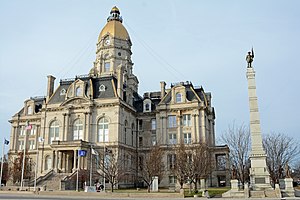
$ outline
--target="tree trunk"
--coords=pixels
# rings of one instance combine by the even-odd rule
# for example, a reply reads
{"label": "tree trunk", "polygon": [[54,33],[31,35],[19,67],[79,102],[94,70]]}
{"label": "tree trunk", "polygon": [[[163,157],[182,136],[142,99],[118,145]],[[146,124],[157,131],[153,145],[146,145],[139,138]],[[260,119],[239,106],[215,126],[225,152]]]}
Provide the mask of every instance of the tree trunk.
{"label": "tree trunk", "polygon": [[148,185],[148,187],[147,192],[150,193],[150,191],[151,185]]}
{"label": "tree trunk", "polygon": [[115,184],[111,183],[111,192],[114,192],[114,185]]}

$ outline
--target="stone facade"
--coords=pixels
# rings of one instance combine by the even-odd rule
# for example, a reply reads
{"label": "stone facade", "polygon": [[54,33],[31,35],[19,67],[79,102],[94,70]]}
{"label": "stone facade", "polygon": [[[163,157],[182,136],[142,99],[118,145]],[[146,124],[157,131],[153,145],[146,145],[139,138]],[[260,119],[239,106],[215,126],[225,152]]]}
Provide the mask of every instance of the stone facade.
{"label": "stone facade", "polygon": [[[127,31],[123,25],[119,10],[115,6],[111,12],[106,24],[99,35],[94,66],[87,75],[76,76],[75,78],[60,80],[58,87],[54,90],[55,77],[48,75],[47,95],[43,97],[35,97],[25,101],[22,109],[14,115],[10,121],[12,127],[11,132],[9,156],[11,160],[16,159],[18,153],[23,151],[25,146],[27,154],[33,162],[38,161],[38,168],[37,172],[38,184],[46,181],[49,174],[65,175],[62,181],[72,178],[78,169],[89,172],[91,168],[95,173],[97,166],[95,157],[92,153],[92,149],[98,154],[108,151],[122,159],[128,170],[128,174],[125,180],[119,183],[120,187],[134,187],[140,182],[137,171],[138,158],[141,152],[147,153],[147,149],[153,145],[161,145],[165,150],[165,166],[167,166],[169,152],[181,141],[188,145],[202,142],[208,144],[212,151],[212,171],[207,182],[208,186],[229,185],[228,146],[215,146],[215,112],[212,106],[212,96],[201,87],[194,87],[191,82],[183,82],[172,84],[168,89],[165,82],[161,82],[161,91],[147,92],[142,96],[138,94],[138,79],[133,73],[133,63],[131,59],[131,41]],[[160,187],[168,187],[177,183],[169,170],[160,183]],[[87,155],[78,162],[78,150],[86,150]],[[92,173],[92,179],[93,183],[99,179],[99,174]],[[31,125],[31,129],[26,130],[27,121]],[[90,181],[87,175],[86,182]]]}

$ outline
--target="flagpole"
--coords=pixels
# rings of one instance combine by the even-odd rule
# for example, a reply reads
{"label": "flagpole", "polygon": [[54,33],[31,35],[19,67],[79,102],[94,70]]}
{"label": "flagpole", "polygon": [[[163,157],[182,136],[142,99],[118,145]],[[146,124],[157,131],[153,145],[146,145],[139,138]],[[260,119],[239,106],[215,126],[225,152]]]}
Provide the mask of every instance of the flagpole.
{"label": "flagpole", "polygon": [[23,158],[22,167],[21,182],[21,191],[23,190],[24,182],[24,176],[25,160],[26,149],[27,141],[27,134],[29,126],[29,121],[26,122],[25,134],[24,141],[25,139],[24,144]]}
{"label": "flagpole", "polygon": [[38,152],[39,145],[39,141],[37,141],[37,153],[36,158],[35,173],[34,188],[34,192],[36,192],[36,188],[37,178],[37,172],[38,164],[39,150]]}
{"label": "flagpole", "polygon": [[93,157],[92,152],[92,145],[91,143],[90,156],[90,163],[91,161],[90,166],[90,186],[92,186],[92,164],[93,160],[91,159],[93,158],[92,155]]}
{"label": "flagpole", "polygon": [[2,154],[1,167],[0,182],[0,187],[2,187],[2,178],[3,170],[4,156],[5,145],[3,142]]}

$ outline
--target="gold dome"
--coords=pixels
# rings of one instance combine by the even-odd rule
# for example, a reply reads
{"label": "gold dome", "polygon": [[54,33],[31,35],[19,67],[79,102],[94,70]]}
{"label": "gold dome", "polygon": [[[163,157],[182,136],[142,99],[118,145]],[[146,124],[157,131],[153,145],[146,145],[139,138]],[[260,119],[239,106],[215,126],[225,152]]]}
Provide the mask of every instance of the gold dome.
{"label": "gold dome", "polygon": [[113,11],[119,12],[119,10],[115,5],[111,10],[111,12],[115,12]]}
{"label": "gold dome", "polygon": [[98,38],[98,42],[100,42],[103,37],[108,34],[110,34],[111,37],[114,37],[119,39],[128,40],[130,39],[129,35],[127,31],[120,21],[113,20],[108,22],[107,23],[104,27],[100,33],[99,37]]}
{"label": "gold dome", "polygon": [[108,34],[112,37],[125,40],[130,40],[129,34],[128,33],[124,26],[122,24],[122,17],[120,16],[120,12],[118,8],[115,5],[111,10],[110,15],[107,19],[107,23],[102,30],[98,38],[98,42],[100,42],[103,38],[104,36]]}

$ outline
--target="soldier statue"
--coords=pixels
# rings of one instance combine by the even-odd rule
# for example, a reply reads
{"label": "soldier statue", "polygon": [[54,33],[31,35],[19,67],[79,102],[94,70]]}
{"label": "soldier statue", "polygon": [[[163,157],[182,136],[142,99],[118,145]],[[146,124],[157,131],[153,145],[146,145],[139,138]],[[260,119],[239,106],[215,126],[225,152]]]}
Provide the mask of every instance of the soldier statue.
{"label": "soldier statue", "polygon": [[246,55],[246,60],[248,64],[248,66],[246,67],[251,68],[252,68],[252,64],[254,57],[254,52],[252,47],[251,53],[249,50],[247,57]]}

